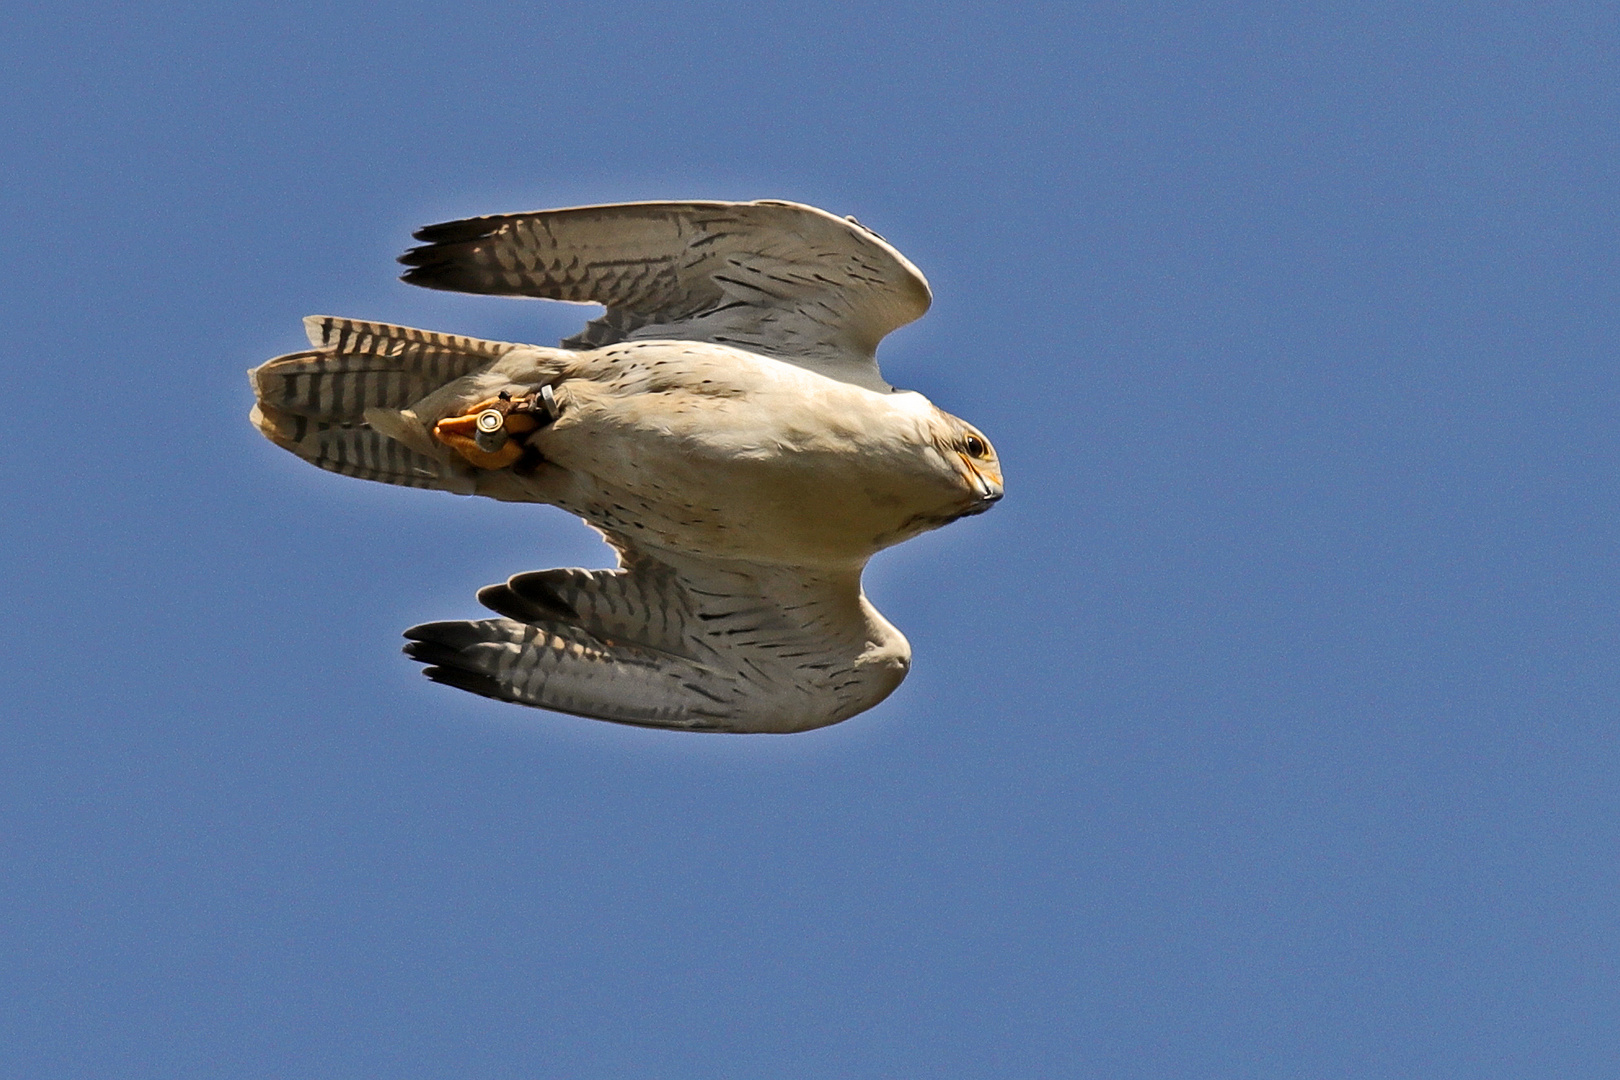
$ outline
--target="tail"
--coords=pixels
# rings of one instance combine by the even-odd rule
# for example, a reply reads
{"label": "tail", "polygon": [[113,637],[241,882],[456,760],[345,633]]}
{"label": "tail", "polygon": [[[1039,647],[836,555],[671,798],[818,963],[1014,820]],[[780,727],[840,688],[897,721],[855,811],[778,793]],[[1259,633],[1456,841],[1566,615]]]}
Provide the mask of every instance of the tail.
{"label": "tail", "polygon": [[377,323],[313,316],[303,320],[313,349],[276,358],[249,372],[258,399],[250,419],[266,438],[321,468],[351,476],[404,486],[466,490],[467,484],[422,433],[401,422],[399,414],[450,382],[489,367],[514,345]]}

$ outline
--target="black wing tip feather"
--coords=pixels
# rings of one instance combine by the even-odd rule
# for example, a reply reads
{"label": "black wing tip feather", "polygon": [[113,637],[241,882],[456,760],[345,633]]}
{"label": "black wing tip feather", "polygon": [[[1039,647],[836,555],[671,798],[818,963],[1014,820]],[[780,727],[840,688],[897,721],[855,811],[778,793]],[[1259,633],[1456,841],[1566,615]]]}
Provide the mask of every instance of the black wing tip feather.
{"label": "black wing tip feather", "polygon": [[435,642],[427,641],[415,641],[403,647],[402,652],[411,659],[424,664],[433,665],[454,665],[461,662],[462,654],[459,649]]}
{"label": "black wing tip feather", "polygon": [[544,619],[557,620],[578,624],[581,617],[577,609],[560,594],[552,583],[560,575],[558,570],[527,572],[512,576],[504,586],[492,586],[480,591],[478,597],[481,602],[502,614],[524,621],[535,621],[522,615],[513,615],[492,606],[484,597],[488,591],[490,600],[509,602],[514,600],[528,606],[523,609]]}
{"label": "black wing tip feather", "polygon": [[411,267],[412,271],[453,264],[454,260],[447,252],[448,244],[430,244],[411,248],[396,258],[396,262]]}
{"label": "black wing tip feather", "polygon": [[525,216],[521,214],[498,214],[459,219],[426,225],[415,230],[412,235],[414,239],[433,245],[470,241],[488,237],[514,218]]}
{"label": "black wing tip feather", "polygon": [[417,271],[422,266],[434,258],[434,253],[441,249],[430,245],[410,248],[396,258],[396,262],[411,268],[406,272],[406,276]]}
{"label": "black wing tip feather", "polygon": [[[426,266],[414,266],[399,276],[402,282],[421,287],[449,291],[458,291],[452,280],[454,268],[445,262]],[[401,262],[406,261],[401,257]]]}
{"label": "black wing tip feather", "polygon": [[406,630],[403,634],[412,644],[406,646],[407,651],[419,645],[428,646],[436,645],[457,649],[490,640],[479,624],[471,621],[442,621],[416,625]]}
{"label": "black wing tip feather", "polygon": [[440,622],[415,626],[404,632],[409,641],[402,650],[406,656],[425,665],[422,673],[432,681],[492,699],[511,702],[516,700],[511,689],[489,673],[477,669],[476,661],[470,661],[464,650],[465,646],[488,640],[479,630],[476,624],[469,622]]}
{"label": "black wing tip feather", "polygon": [[[473,279],[464,262],[468,246],[491,237],[516,215],[495,215],[444,222],[425,226],[413,232],[413,239],[424,242],[397,257],[397,262],[410,268],[401,275],[401,280],[412,285],[449,291],[466,291],[470,286],[480,291],[490,286],[488,282]],[[480,279],[487,275],[475,275]]]}
{"label": "black wing tip feather", "polygon": [[409,267],[399,278],[403,282],[421,287],[438,290],[490,295],[531,296],[526,287],[507,284],[504,278],[474,264],[467,257],[467,248],[446,246],[428,246],[411,249],[396,260]]}
{"label": "black wing tip feather", "polygon": [[511,702],[516,699],[493,677],[461,668],[438,666],[430,666],[423,669],[423,674],[431,681],[495,700]]}
{"label": "black wing tip feather", "polygon": [[567,613],[556,609],[549,609],[519,594],[506,584],[482,587],[477,594],[477,599],[480,604],[499,615],[523,623],[535,625],[567,620]]}
{"label": "black wing tip feather", "polygon": [[409,268],[400,277],[406,282],[432,287],[435,280],[442,279],[455,273],[458,267],[457,259],[448,253],[444,245],[428,245],[409,249],[397,258],[397,262]]}

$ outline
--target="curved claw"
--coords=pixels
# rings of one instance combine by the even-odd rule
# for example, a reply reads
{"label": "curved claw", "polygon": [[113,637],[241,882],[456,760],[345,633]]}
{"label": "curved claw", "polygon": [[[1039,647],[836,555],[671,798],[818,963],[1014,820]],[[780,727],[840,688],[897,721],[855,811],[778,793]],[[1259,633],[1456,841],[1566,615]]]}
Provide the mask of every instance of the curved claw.
{"label": "curved claw", "polygon": [[453,430],[442,430],[442,423],[435,428],[434,435],[439,441],[452,449],[471,464],[479,468],[490,470],[506,468],[516,463],[523,455],[524,449],[519,443],[509,439],[498,449],[492,452],[484,450],[475,439]]}

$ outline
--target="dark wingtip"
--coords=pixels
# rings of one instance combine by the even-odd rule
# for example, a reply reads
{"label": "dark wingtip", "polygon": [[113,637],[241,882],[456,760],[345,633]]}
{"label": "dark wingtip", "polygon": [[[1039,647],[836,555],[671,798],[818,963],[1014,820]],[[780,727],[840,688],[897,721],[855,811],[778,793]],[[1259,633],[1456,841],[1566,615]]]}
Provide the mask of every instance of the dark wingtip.
{"label": "dark wingtip", "polygon": [[442,284],[440,279],[433,273],[418,267],[413,268],[401,274],[399,279],[403,282],[425,288],[441,288]]}
{"label": "dark wingtip", "polygon": [[431,666],[423,669],[423,674],[432,681],[482,696],[498,700],[512,700],[495,679],[487,675],[453,667]]}
{"label": "dark wingtip", "polygon": [[449,621],[421,624],[410,628],[403,634],[408,640],[402,651],[409,658],[425,665],[422,673],[432,681],[497,700],[514,701],[512,689],[504,686],[495,676],[479,669],[478,659],[465,651],[467,646],[478,644],[489,640],[476,623],[462,621]]}
{"label": "dark wingtip", "polygon": [[434,641],[415,641],[403,647],[402,652],[411,659],[424,664],[437,665],[460,665],[463,661],[460,651],[452,647]]}
{"label": "dark wingtip", "polygon": [[472,624],[464,621],[439,621],[412,626],[403,632],[403,636],[412,642],[444,642],[449,640],[461,645],[477,638],[475,633],[469,633]]}
{"label": "dark wingtip", "polygon": [[505,585],[511,592],[549,617],[575,623],[579,622],[580,616],[577,610],[562,597],[551,583],[558,571],[532,571],[512,576]]}
{"label": "dark wingtip", "polygon": [[482,587],[475,596],[480,604],[499,615],[522,622],[533,622],[541,613],[537,612],[533,606],[519,597],[505,584],[500,584]]}
{"label": "dark wingtip", "polygon": [[426,288],[451,288],[453,279],[464,270],[439,247],[419,247],[410,249],[397,258],[397,262],[409,268],[401,274],[401,281]]}
{"label": "dark wingtip", "polygon": [[477,599],[482,605],[503,616],[532,625],[540,625],[559,622],[577,624],[580,619],[579,613],[546,582],[543,571],[517,575],[506,583],[488,586],[478,590]]}
{"label": "dark wingtip", "polygon": [[492,234],[517,215],[503,214],[452,220],[423,226],[412,232],[413,239],[432,244],[452,243],[483,238]]}
{"label": "dark wingtip", "polygon": [[412,238],[430,245],[458,240],[466,237],[469,232],[480,233],[488,231],[477,227],[469,229],[469,225],[483,220],[478,218],[459,219],[425,225],[412,232]]}
{"label": "dark wingtip", "polygon": [[465,257],[468,253],[464,245],[487,238],[497,232],[507,220],[507,215],[456,220],[423,226],[413,233],[413,238],[423,243],[396,257],[399,263],[412,268],[401,275],[401,280],[412,285],[449,291],[467,291]]}

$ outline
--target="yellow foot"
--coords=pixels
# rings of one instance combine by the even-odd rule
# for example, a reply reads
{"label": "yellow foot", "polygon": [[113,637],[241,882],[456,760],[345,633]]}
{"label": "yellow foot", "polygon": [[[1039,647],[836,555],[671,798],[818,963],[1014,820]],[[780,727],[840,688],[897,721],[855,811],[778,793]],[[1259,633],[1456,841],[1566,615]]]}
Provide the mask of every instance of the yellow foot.
{"label": "yellow foot", "polygon": [[489,471],[514,465],[523,455],[525,447],[514,436],[526,435],[540,427],[539,421],[530,413],[510,413],[513,402],[509,399],[493,398],[474,404],[465,414],[440,420],[434,427],[433,436],[475,466]]}

